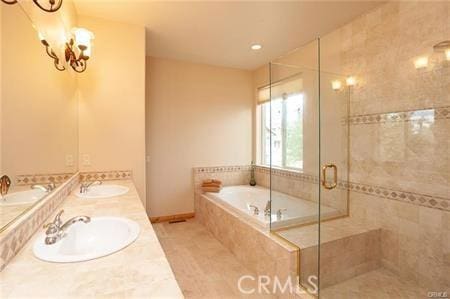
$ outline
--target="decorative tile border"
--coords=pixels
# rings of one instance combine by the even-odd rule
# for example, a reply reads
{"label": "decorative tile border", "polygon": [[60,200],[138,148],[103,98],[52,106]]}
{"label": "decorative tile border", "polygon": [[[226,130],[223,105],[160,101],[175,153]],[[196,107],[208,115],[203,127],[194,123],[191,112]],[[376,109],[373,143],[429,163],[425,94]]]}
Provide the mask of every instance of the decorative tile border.
{"label": "decorative tile border", "polygon": [[247,171],[251,170],[251,166],[249,165],[242,165],[240,166],[225,166],[205,167],[195,167],[194,170],[194,174],[209,173],[213,173],[232,172]]}
{"label": "decorative tile border", "polygon": [[268,174],[272,173],[274,175],[282,177],[290,178],[301,181],[313,183],[319,183],[319,179],[318,176],[316,176],[309,174],[303,173],[296,171],[281,169],[276,168],[272,168],[265,166],[256,166],[256,172],[265,173],[263,174]]}
{"label": "decorative tile border", "polygon": [[341,186],[355,192],[361,193],[388,199],[395,200],[436,209],[450,211],[450,199],[448,198],[438,197],[429,195],[397,190],[392,189],[378,186],[374,186],[360,183],[351,182],[349,183],[340,183]]}
{"label": "decorative tile border", "polygon": [[400,122],[426,120],[446,119],[450,119],[450,106],[443,106],[445,107],[426,108],[417,110],[413,110],[396,112],[382,113],[361,115],[357,115],[349,116],[348,121],[350,125],[371,124],[393,122]]}
{"label": "decorative tile border", "polygon": [[[410,192],[383,187],[354,182],[342,181],[338,181],[338,189],[347,190],[393,200],[396,200],[408,203],[446,211],[450,211],[450,198],[446,198],[429,195]],[[320,183],[320,178],[315,175],[307,174],[295,171],[272,168],[265,166],[256,166],[255,172],[268,175],[271,173],[274,175],[300,181],[316,184]],[[214,174],[230,172],[248,172],[252,169],[250,165],[245,165],[241,166],[231,166],[209,167],[202,167],[194,168],[194,175],[216,173]]]}
{"label": "decorative tile border", "polygon": [[64,200],[79,182],[79,173],[73,175],[70,179],[55,189],[56,190],[27,211],[3,230],[0,234],[0,272],[4,269],[12,258],[17,254],[24,245],[39,228],[43,225],[46,220]]}
{"label": "decorative tile border", "polygon": [[98,180],[102,181],[109,180],[127,180],[132,179],[132,171],[130,170],[118,170],[116,171],[100,171],[84,172],[80,173],[80,180],[81,182],[86,181],[93,181]]}
{"label": "decorative tile border", "polygon": [[38,184],[47,184],[52,183],[59,184],[64,182],[74,175],[74,173],[58,173],[56,174],[35,174],[17,175],[15,179],[15,184],[19,186]]}
{"label": "decorative tile border", "polygon": [[[347,190],[393,200],[396,200],[408,203],[446,211],[450,211],[450,198],[446,198],[404,191],[378,186],[354,182],[342,181],[338,181],[338,188],[342,190]],[[305,174],[293,171],[278,169],[272,169],[272,174],[296,180],[317,184],[320,182],[318,176],[307,174]],[[269,175],[271,171],[269,167],[257,166],[256,171]]]}

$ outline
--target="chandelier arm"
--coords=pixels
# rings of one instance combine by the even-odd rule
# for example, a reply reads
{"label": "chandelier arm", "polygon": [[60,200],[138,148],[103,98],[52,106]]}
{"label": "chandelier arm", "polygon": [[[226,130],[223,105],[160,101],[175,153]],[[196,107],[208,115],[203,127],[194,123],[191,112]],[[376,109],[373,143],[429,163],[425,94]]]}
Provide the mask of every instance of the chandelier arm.
{"label": "chandelier arm", "polygon": [[[53,6],[52,1],[48,1],[50,2],[50,8],[47,8],[43,6],[39,3],[39,0],[33,0],[34,3],[41,9],[47,12],[54,12],[58,11],[61,7],[63,2],[63,0],[58,0],[58,1],[56,5],[57,6]],[[1,0],[4,1],[6,0]],[[16,1],[18,0],[14,0]]]}
{"label": "chandelier arm", "polygon": [[65,67],[63,66],[59,66],[59,60],[56,59],[54,62],[54,64],[55,68],[59,71],[64,71],[65,69]]}
{"label": "chandelier arm", "polygon": [[[85,71],[87,67],[87,63],[86,60],[78,59],[72,64],[71,65],[73,70],[78,73],[81,73]],[[78,69],[78,66],[81,65],[81,69]]]}
{"label": "chandelier arm", "polygon": [[10,0],[12,1],[4,0],[0,0],[4,3],[10,5],[16,4],[17,2],[17,0]]}

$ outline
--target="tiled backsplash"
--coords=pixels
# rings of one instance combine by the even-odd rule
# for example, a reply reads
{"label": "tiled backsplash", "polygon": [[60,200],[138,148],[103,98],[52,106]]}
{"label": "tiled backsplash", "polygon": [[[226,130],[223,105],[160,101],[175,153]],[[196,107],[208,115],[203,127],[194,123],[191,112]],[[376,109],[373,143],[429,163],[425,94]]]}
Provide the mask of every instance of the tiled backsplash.
{"label": "tiled backsplash", "polygon": [[75,187],[79,182],[79,173],[75,174],[66,181],[45,198],[17,219],[3,231],[0,234],[0,271],[4,269],[8,263],[19,251],[23,246],[39,228],[41,228],[45,221],[64,200],[67,196]]}
{"label": "tiled backsplash", "polygon": [[55,174],[33,174],[17,175],[15,179],[15,184],[19,186],[37,184],[48,184],[52,183],[59,184],[64,182],[74,175],[73,173],[57,173]]}
{"label": "tiled backsplash", "polygon": [[130,170],[115,170],[113,171],[100,171],[84,172],[80,173],[80,181],[93,181],[98,180],[102,181],[107,180],[123,180],[132,179],[132,171]]}
{"label": "tiled backsplash", "polygon": [[248,165],[242,165],[240,166],[228,166],[206,167],[197,167],[193,169],[194,177],[194,185],[196,191],[200,187],[203,180],[212,178],[216,179],[221,180],[224,186],[231,185],[239,185],[248,184],[250,180],[250,173],[251,167]]}

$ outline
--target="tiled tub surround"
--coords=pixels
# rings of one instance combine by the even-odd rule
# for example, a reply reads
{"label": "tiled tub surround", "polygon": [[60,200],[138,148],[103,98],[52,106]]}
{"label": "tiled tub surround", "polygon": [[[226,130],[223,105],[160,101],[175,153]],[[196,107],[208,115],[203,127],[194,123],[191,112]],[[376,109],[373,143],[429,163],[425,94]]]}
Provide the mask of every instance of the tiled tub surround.
{"label": "tiled tub surround", "polygon": [[[318,203],[319,199],[319,176],[296,171],[272,168],[265,166],[256,166],[255,179],[258,185],[270,188],[270,182],[272,182],[272,190],[277,191],[302,199]],[[340,181],[339,188],[334,189],[322,193],[321,204],[324,206],[330,207],[339,211],[341,215],[348,215],[348,186],[344,184],[347,181]],[[276,197],[272,200],[277,201]]]}
{"label": "tiled tub surround", "polygon": [[59,206],[78,183],[79,177],[78,173],[71,177],[65,182],[59,186],[50,194],[10,224],[5,230],[0,233],[0,271],[4,270],[7,265],[14,257],[37,230],[41,228],[45,221],[55,210]]}
{"label": "tiled tub surround", "polygon": [[273,279],[276,275],[282,282],[291,279],[293,283],[297,281],[299,254],[298,248],[289,244],[281,239],[270,233],[268,229],[249,221],[239,213],[236,213],[225,205],[221,205],[217,202],[200,193],[196,193],[196,217],[200,223],[204,225],[223,245],[231,251],[244,266],[259,275],[268,275]]}
{"label": "tiled tub surround", "polygon": [[109,297],[114,298],[148,298],[152,297],[169,298],[183,298],[168,262],[150,223],[134,186],[130,179],[113,183],[128,186],[130,190],[126,195],[104,199],[80,199],[73,194],[69,195],[60,208],[65,210],[63,221],[77,215],[100,216],[112,216],[125,217],[136,221],[139,225],[141,230],[138,239],[133,243],[121,251],[105,257],[85,262],[61,264],[44,262],[37,259],[33,256],[32,249],[35,237],[31,239],[12,261],[0,274],[1,298],[29,298],[33,297],[48,298],[52,297],[67,298]]}
{"label": "tiled tub surround", "polygon": [[[266,228],[272,227],[272,229],[283,228],[290,226],[296,226],[307,223],[313,223],[317,221],[319,213],[317,204],[313,202],[305,200],[276,191],[271,191],[267,188],[259,186],[240,185],[236,186],[226,186],[218,193],[204,193],[208,198],[222,205],[226,206],[237,213],[239,213],[248,220],[256,224]],[[339,211],[331,207],[321,206],[321,212],[322,218],[330,219],[341,215]],[[265,215],[265,210],[269,203],[272,196],[272,201],[270,206],[271,210],[271,217]],[[254,208],[259,209],[256,215]]]}

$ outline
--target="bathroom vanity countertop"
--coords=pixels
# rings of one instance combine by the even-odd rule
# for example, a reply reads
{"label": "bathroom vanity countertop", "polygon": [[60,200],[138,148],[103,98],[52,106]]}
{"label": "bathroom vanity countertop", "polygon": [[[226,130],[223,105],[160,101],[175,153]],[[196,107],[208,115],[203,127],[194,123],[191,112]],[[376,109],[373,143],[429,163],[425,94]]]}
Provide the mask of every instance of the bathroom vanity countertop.
{"label": "bathroom vanity countertop", "polygon": [[140,226],[140,234],[136,241],[124,249],[111,255],[94,260],[76,263],[50,263],[39,260],[34,255],[32,250],[37,234],[32,237],[16,256],[0,274],[0,298],[85,298],[89,297],[134,298],[183,298],[182,294],[152,226],[149,221],[132,181],[114,181],[109,183],[130,187],[130,191],[124,195],[112,198],[96,199],[80,199],[72,193],[47,221],[51,221],[59,210],[64,209],[63,221],[75,216],[84,215],[93,217],[98,216],[112,216],[125,217],[136,221]]}

